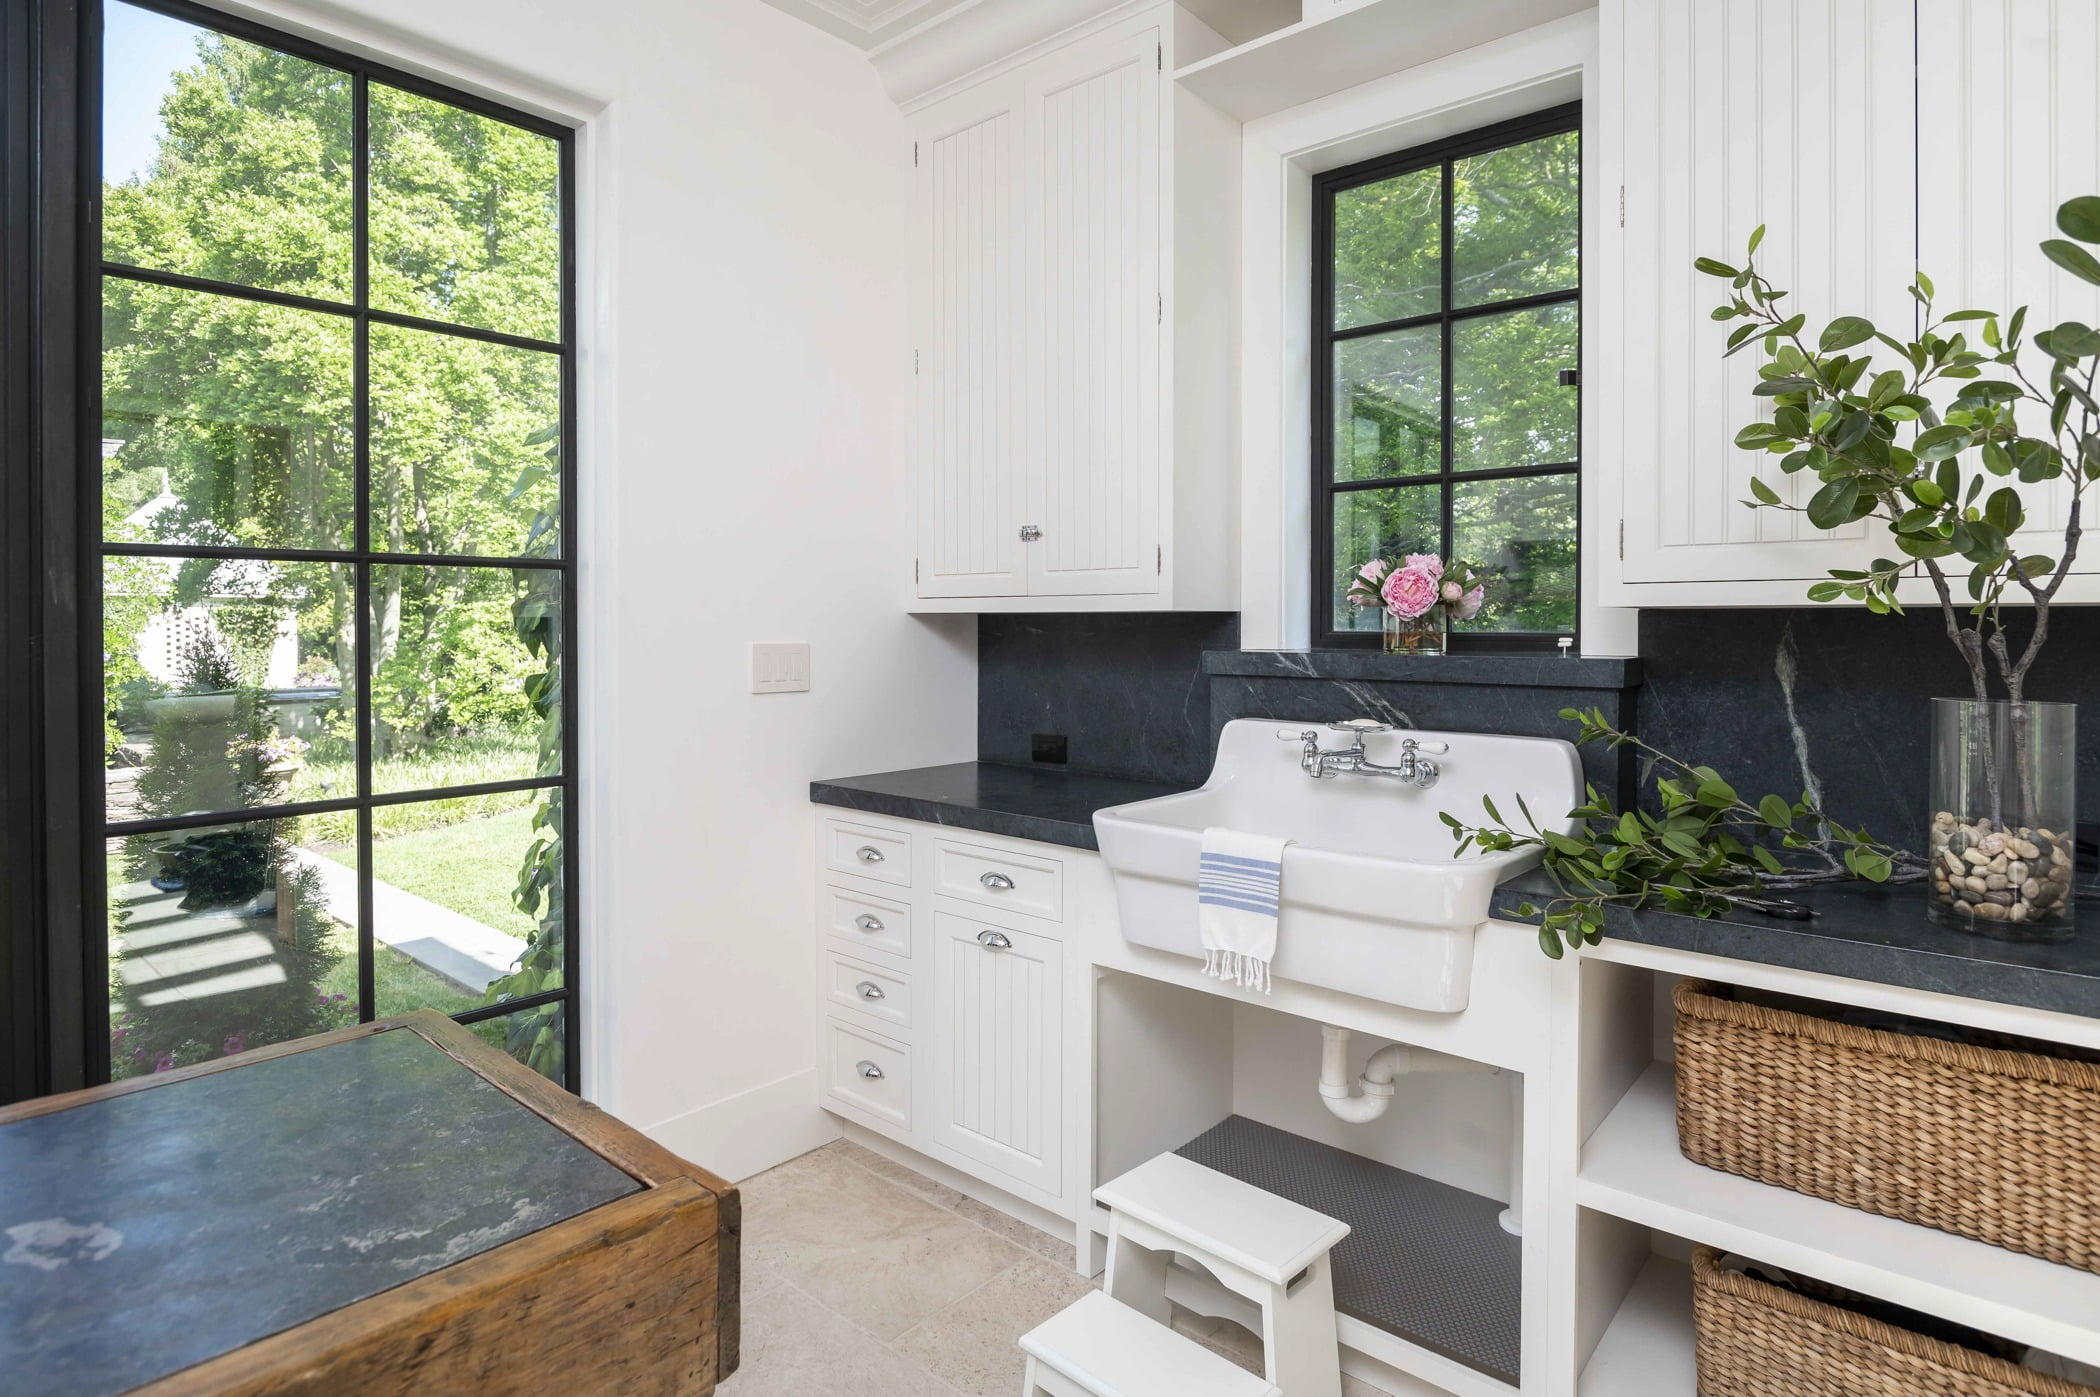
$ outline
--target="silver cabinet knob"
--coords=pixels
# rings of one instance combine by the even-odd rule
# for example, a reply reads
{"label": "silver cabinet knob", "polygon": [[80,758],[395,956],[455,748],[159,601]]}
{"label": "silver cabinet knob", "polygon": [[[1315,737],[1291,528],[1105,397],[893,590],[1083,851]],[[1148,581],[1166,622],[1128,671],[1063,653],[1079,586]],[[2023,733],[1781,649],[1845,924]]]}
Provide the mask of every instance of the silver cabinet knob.
{"label": "silver cabinet knob", "polygon": [[868,1060],[862,1060],[857,1063],[856,1070],[862,1078],[872,1080],[881,1080],[885,1074],[879,1066]]}
{"label": "silver cabinet knob", "polygon": [[883,1000],[886,996],[881,987],[870,981],[862,981],[856,986],[858,994],[865,1000],[874,1001]]}
{"label": "silver cabinet knob", "polygon": [[996,872],[988,872],[980,876],[980,883],[989,890],[1002,891],[1012,890],[1015,886],[1014,881],[1007,875]]}
{"label": "silver cabinet knob", "polygon": [[872,846],[864,845],[856,850],[856,856],[865,864],[878,864],[885,861],[885,857],[882,851]]}
{"label": "silver cabinet knob", "polygon": [[1042,539],[1042,531],[1040,527],[1032,524],[1021,526],[1019,536],[1022,542],[1033,542]]}
{"label": "silver cabinet knob", "polygon": [[980,931],[975,938],[980,944],[993,949],[1009,949],[1013,946],[1010,938],[996,930],[987,929]]}
{"label": "silver cabinet knob", "polygon": [[857,916],[854,920],[857,927],[864,932],[872,933],[882,931],[885,924],[878,918],[872,914],[864,913]]}

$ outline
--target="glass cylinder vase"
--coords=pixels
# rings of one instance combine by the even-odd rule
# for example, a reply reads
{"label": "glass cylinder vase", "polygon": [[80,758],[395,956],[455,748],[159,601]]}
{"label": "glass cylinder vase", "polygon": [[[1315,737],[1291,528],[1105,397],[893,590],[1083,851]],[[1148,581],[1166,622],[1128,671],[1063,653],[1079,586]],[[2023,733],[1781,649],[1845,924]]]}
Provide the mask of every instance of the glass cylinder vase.
{"label": "glass cylinder vase", "polygon": [[1408,618],[1399,616],[1388,609],[1382,612],[1384,648],[1387,653],[1432,656],[1444,654],[1446,645],[1446,624],[1440,609],[1420,617]]}
{"label": "glass cylinder vase", "polygon": [[1941,925],[2001,939],[2054,942],[2071,935],[2074,898],[2076,706],[2071,704],[1934,699],[1932,733],[1929,915]]}

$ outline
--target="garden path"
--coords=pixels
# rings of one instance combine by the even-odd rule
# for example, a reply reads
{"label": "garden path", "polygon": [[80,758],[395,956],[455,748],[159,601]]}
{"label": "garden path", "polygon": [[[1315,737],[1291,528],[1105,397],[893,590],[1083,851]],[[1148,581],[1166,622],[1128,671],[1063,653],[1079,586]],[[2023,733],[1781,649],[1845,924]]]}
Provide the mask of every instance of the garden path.
{"label": "garden path", "polygon": [[[430,971],[479,996],[491,982],[509,973],[526,946],[520,940],[416,895],[375,879],[373,886],[373,934],[376,941],[403,953]],[[304,848],[292,852],[302,866],[318,871],[328,912],[347,926],[357,925],[357,877],[354,869]]]}

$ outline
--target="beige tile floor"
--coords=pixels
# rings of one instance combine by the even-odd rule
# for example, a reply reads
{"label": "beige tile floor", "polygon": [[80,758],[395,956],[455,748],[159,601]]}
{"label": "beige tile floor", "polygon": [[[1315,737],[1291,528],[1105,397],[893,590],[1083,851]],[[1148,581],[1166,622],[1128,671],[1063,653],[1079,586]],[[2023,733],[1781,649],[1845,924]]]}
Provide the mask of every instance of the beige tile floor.
{"label": "beige tile floor", "polygon": [[[744,1181],[742,1360],[739,1372],[720,1388],[723,1397],[1017,1397],[1022,1379],[1019,1336],[1075,1300],[1094,1283],[1074,1273],[1071,1243],[1029,1227],[849,1141],[838,1141]],[[1259,1366],[1258,1343],[1244,1327],[1176,1310],[1176,1327],[1249,1369]],[[1378,1390],[1345,1378],[1344,1397],[1382,1397]]]}

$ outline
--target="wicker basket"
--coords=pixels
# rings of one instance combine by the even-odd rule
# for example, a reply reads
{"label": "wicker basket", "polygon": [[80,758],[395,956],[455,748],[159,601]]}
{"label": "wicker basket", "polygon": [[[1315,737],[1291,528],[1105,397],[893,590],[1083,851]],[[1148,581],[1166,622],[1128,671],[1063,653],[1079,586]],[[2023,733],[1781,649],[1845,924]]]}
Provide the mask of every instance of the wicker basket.
{"label": "wicker basket", "polygon": [[1681,1151],[1696,1163],[1882,1215],[1919,1223],[2089,1271],[2100,1272],[2100,1064],[1869,1029],[1725,998],[1708,985],[1686,981],[1674,987],[1678,1135]]}
{"label": "wicker basket", "polygon": [[1933,1339],[1721,1267],[1716,1252],[1702,1246],[1693,1257],[1697,1373],[1699,1397],[2100,1397],[2098,1390],[2023,1368],[2003,1359]]}

